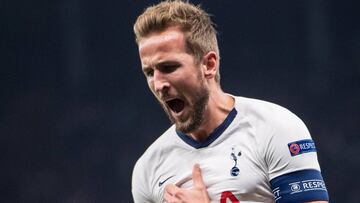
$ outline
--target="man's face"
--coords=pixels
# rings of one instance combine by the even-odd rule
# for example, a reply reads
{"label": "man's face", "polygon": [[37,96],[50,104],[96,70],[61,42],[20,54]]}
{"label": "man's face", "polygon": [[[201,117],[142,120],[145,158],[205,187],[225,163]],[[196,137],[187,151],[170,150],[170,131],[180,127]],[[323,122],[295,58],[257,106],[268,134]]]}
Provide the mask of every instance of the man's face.
{"label": "man's face", "polygon": [[147,79],[149,87],[158,100],[173,123],[175,123],[177,130],[188,133],[198,128],[202,122],[209,97],[209,91],[201,67],[201,63],[196,63],[193,56],[186,52],[185,38],[183,33],[177,27],[171,27],[160,33],[154,33],[139,41],[139,51],[143,71]]}

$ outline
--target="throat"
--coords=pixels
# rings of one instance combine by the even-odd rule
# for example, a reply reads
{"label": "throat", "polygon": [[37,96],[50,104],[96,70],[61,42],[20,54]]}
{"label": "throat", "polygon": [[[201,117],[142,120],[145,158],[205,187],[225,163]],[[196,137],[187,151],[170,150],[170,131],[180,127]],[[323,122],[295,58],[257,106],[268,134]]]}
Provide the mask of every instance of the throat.
{"label": "throat", "polygon": [[227,123],[229,119],[232,119],[233,115],[233,111],[237,112],[236,111],[233,106],[233,108],[229,110],[220,109],[222,110],[216,112],[211,112],[205,113],[204,118],[201,124],[197,129],[187,134],[193,139],[199,142],[203,142],[204,141],[210,136],[221,128]]}
{"label": "throat", "polygon": [[219,137],[222,135],[225,130],[226,130],[236,117],[237,113],[236,109],[234,108],[228,115],[221,124],[220,124],[214,128],[212,128],[212,131],[206,130],[208,128],[199,128],[195,131],[190,132],[186,134],[180,131],[177,131],[177,133],[182,140],[193,147],[197,149],[209,146],[212,143]]}
{"label": "throat", "polygon": [[210,133],[208,133],[208,132],[204,130],[200,130],[200,131],[193,133],[189,133],[188,135],[193,139],[198,142],[203,142],[208,138]]}
{"label": "throat", "polygon": [[188,133],[189,136],[193,139],[199,142],[201,142],[205,141],[214,130],[215,128],[221,124],[221,122],[217,123],[213,123],[211,120],[206,118],[211,118],[206,116],[205,117],[201,124],[197,129],[193,131]]}

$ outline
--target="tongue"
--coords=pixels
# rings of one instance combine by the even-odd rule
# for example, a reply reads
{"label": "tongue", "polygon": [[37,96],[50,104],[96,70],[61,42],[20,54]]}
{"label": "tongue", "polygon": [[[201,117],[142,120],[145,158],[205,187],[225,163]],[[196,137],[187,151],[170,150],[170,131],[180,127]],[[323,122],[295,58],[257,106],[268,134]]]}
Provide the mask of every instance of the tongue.
{"label": "tongue", "polygon": [[181,112],[184,108],[184,101],[183,101],[180,99],[174,99],[170,101],[169,102],[169,106],[173,111],[177,113]]}

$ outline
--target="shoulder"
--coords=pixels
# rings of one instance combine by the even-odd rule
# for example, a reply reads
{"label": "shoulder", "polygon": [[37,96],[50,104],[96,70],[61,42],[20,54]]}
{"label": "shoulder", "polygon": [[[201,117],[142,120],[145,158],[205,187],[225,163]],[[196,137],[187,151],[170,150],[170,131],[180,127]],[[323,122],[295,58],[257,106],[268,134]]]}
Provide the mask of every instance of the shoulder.
{"label": "shoulder", "polygon": [[174,139],[176,136],[175,128],[176,127],[172,126],[167,130],[150,145],[138,160],[135,166],[134,171],[139,170],[144,167],[145,167],[149,169],[150,167],[155,165],[152,163],[160,163],[163,156],[166,151],[170,149],[174,142]]}
{"label": "shoulder", "polygon": [[286,108],[277,104],[270,102],[262,100],[250,98],[242,97],[235,97],[236,103],[236,109],[243,113],[246,116],[250,116],[255,117],[269,121],[271,120],[290,117],[296,117],[296,115]]}
{"label": "shoulder", "polygon": [[[259,154],[260,160],[263,160],[271,178],[291,171],[311,168],[318,169],[316,153],[306,153],[305,155],[294,158],[292,156],[290,147],[292,143],[304,143],[308,145],[313,144],[312,138],[306,126],[300,118],[286,108],[273,103],[259,100],[240,97],[236,97],[237,108],[242,114],[243,118],[249,125],[256,141],[258,154]],[[315,151],[315,149],[310,149],[303,151],[306,152]],[[301,163],[309,163],[304,165]]]}
{"label": "shoulder", "polygon": [[142,162],[146,162],[150,160],[153,161],[158,159],[162,157],[160,155],[162,154],[174,145],[175,139],[177,135],[176,136],[175,126],[173,125],[168,129],[150,145],[143,154],[138,161]]}
{"label": "shoulder", "polygon": [[152,192],[152,185],[156,184],[154,175],[157,168],[162,161],[166,154],[166,150],[170,149],[173,142],[174,142],[175,130],[173,125],[166,131],[156,140],[151,144],[143,154],[137,161],[134,167],[132,177],[132,190],[133,196],[136,201],[134,202],[139,202],[150,201],[153,199]]}
{"label": "shoulder", "polygon": [[268,132],[272,132],[282,130],[290,130],[294,128],[299,128],[304,129],[306,127],[302,120],[292,112],[286,108],[274,103],[266,101],[256,99],[241,97],[235,97],[236,101],[236,108],[241,116],[249,121],[253,125]]}

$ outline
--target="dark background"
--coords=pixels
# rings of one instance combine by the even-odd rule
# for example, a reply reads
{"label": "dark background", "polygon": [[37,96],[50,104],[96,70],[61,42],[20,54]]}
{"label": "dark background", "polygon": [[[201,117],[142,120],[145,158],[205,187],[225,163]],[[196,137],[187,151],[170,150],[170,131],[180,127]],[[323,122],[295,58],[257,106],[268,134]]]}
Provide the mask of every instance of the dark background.
{"label": "dark background", "polygon": [[[1,76],[0,89],[1,93],[0,106],[0,202],[57,202],[61,203],[86,202],[131,202],[131,173],[136,160],[143,152],[169,125],[167,118],[148,89],[142,73],[131,25],[144,8],[157,1],[133,0],[91,1],[87,0],[37,1],[9,1],[0,0],[0,58]],[[295,0],[289,1],[220,0],[207,1],[192,1],[198,3],[202,2],[203,8],[214,15],[213,19],[218,25],[221,56],[222,87],[225,91],[233,94],[266,100],[282,105],[297,114],[307,125],[317,145],[319,160],[332,202],[358,202],[359,190],[360,140],[359,136],[360,112],[360,18],[358,1]]]}

